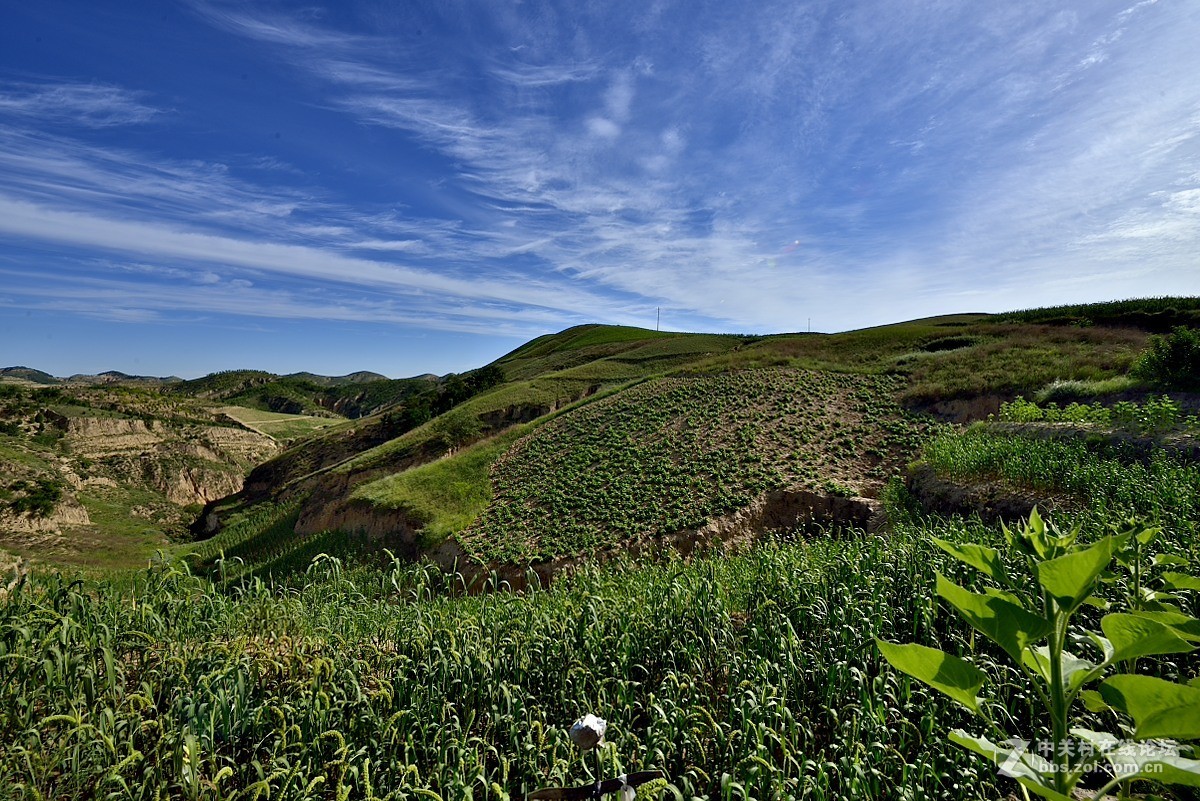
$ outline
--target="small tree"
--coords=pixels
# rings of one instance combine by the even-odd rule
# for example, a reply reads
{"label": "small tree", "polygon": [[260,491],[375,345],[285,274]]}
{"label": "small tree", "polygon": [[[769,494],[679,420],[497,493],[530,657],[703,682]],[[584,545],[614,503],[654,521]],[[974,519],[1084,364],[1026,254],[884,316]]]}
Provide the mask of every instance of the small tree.
{"label": "small tree", "polygon": [[1177,326],[1170,335],[1152,337],[1148,346],[1135,363],[1131,371],[1134,376],[1165,388],[1186,389],[1200,387],[1200,331],[1182,326]]}
{"label": "small tree", "polygon": [[474,415],[462,410],[456,410],[442,415],[435,419],[432,425],[432,431],[439,440],[445,444],[451,453],[479,435],[482,429],[479,419]]}

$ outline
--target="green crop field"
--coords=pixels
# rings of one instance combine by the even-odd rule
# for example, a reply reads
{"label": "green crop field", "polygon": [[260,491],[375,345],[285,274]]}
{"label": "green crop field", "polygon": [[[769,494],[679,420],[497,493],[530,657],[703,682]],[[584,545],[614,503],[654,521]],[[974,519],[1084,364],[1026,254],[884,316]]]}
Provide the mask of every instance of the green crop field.
{"label": "green crop field", "polygon": [[[835,335],[691,335],[585,325],[536,339],[470,376],[403,380],[228,372],[168,389],[13,389],[0,396],[0,457],[14,477],[0,481],[0,525],[23,526],[0,555],[0,801],[360,801],[519,799],[538,788],[587,785],[633,771],[662,770],[669,784],[647,797],[686,801],[1082,799],[1200,799],[1200,395],[1131,369],[1154,333],[1195,313],[1194,299],[1154,299],[998,315],[954,315]],[[190,530],[156,490],[120,485],[109,476],[136,472],[150,451],[86,457],[42,419],[54,404],[78,415],[213,421],[217,406],[270,385],[356,403],[362,419],[342,420],[253,468],[239,493],[188,508]],[[736,550],[714,540],[685,559],[667,546],[669,536],[765,502],[779,489],[807,490],[831,506],[861,495],[883,510],[883,526],[863,532],[842,520],[739,533]],[[194,478],[218,442],[275,444],[225,423],[212,439],[154,444],[160,477]],[[53,518],[29,513],[53,489],[88,511],[92,524],[57,530]],[[604,745],[585,755],[569,739],[570,724],[588,712],[609,721]],[[297,436],[320,420],[240,408],[243,422]],[[993,522],[987,499],[1039,503],[1046,516]],[[924,495],[926,480],[947,493],[944,507]],[[218,479],[255,463],[230,459]],[[1032,744],[1015,762],[1010,738]]]}
{"label": "green crop field", "polygon": [[591,763],[581,760],[565,735],[568,723],[586,711],[600,711],[610,720],[607,770],[664,769],[685,797],[959,798],[963,787],[996,788],[993,772],[933,737],[943,724],[958,717],[948,704],[886,671],[868,644],[880,631],[929,638],[940,628],[923,588],[932,580],[933,551],[912,531],[888,539],[855,537],[814,543],[765,545],[751,555],[686,564],[619,565],[587,572],[547,590],[457,598],[445,578],[424,568],[397,564],[386,570],[343,571],[326,559],[284,588],[253,581],[223,593],[205,580],[162,568],[125,583],[76,587],[56,577],[30,580],[0,600],[0,709],[0,783],[30,798],[517,798],[536,787],[589,780]]}
{"label": "green crop field", "polygon": [[334,418],[280,413],[236,406],[225,406],[218,410],[231,418],[249,426],[278,440],[287,442],[296,440],[345,422]]}
{"label": "green crop field", "polygon": [[519,562],[594,550],[630,537],[662,535],[701,525],[709,519],[744,506],[764,491],[790,486],[840,490],[849,496],[878,489],[884,478],[914,455],[925,425],[906,418],[892,399],[896,382],[883,378],[778,369],[650,381],[563,415],[535,430],[506,453],[493,468],[494,498],[477,523],[458,536],[467,551],[480,559]]}

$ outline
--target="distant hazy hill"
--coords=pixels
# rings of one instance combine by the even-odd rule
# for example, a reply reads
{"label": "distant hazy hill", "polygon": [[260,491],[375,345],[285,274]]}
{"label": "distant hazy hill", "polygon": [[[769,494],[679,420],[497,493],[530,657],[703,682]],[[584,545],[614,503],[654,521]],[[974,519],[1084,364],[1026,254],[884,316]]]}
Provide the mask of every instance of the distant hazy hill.
{"label": "distant hazy hill", "polygon": [[182,381],[178,376],[159,377],[127,374],[119,371],[107,371],[96,374],[75,374],[65,378],[56,377],[43,371],[21,366],[0,369],[0,378],[6,377],[19,379],[39,384],[52,385],[67,383],[96,385],[107,384],[118,384],[157,385],[170,384]]}
{"label": "distant hazy hill", "polygon": [[42,371],[22,366],[15,366],[0,369],[0,377],[5,377],[29,381],[34,383],[51,385],[59,383],[58,379],[51,375]]}
{"label": "distant hazy hill", "polygon": [[256,370],[230,370],[178,383],[170,387],[171,391],[192,397],[214,400],[261,410],[294,414],[333,414],[350,418],[357,418],[389,407],[420,391],[427,389],[437,378],[390,379],[377,373],[364,371],[333,377],[304,372],[282,375]]}
{"label": "distant hazy hill", "polygon": [[390,380],[385,376],[371,371],[358,371],[342,376],[324,376],[307,372],[299,372],[286,375],[284,378],[295,379],[328,386],[363,383],[384,380]]}
{"label": "distant hazy hill", "polygon": [[170,376],[164,377],[133,375],[111,370],[95,374],[75,374],[64,380],[73,383],[102,384],[169,384],[183,381],[177,376]]}

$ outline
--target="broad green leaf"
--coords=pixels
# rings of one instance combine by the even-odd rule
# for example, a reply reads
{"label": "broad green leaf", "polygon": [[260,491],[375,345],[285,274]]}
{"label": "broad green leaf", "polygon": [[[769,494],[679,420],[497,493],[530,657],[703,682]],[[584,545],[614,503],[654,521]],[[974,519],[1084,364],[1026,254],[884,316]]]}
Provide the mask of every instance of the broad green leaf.
{"label": "broad green leaf", "polygon": [[1148,676],[1123,674],[1111,677],[1100,684],[1100,693],[1107,703],[1133,717],[1136,726],[1135,735],[1138,739],[1157,738],[1188,739],[1200,738],[1200,688],[1179,684]]}
{"label": "broad green leaf", "polygon": [[1180,757],[1177,746],[1152,743],[1135,743],[1119,740],[1111,734],[1095,732],[1083,729],[1072,729],[1072,733],[1091,744],[1113,767],[1114,774],[1122,777],[1128,781],[1141,778],[1149,779],[1164,784],[1175,784],[1195,787],[1200,785],[1200,761]]}
{"label": "broad green leaf", "polygon": [[1087,710],[1094,713],[1099,713],[1107,711],[1111,709],[1108,704],[1104,702],[1103,698],[1098,691],[1092,690],[1085,690],[1078,695]]}
{"label": "broad green leaf", "polygon": [[1160,566],[1167,565],[1181,567],[1187,567],[1190,563],[1188,559],[1174,554],[1156,554],[1152,561],[1155,566]]}
{"label": "broad green leaf", "polygon": [[1138,611],[1137,615],[1162,624],[1170,628],[1182,638],[1194,641],[1200,641],[1200,620],[1180,612],[1166,611]]}
{"label": "broad green leaf", "polygon": [[1035,506],[1031,511],[1024,532],[1039,557],[1045,559],[1050,552],[1051,544],[1046,525]]}
{"label": "broad green leaf", "polygon": [[1112,662],[1112,658],[1115,650],[1111,642],[1106,638],[1089,631],[1087,635],[1101,652],[1103,656],[1102,663],[1107,664]]}
{"label": "broad green leaf", "polygon": [[973,593],[960,587],[939,573],[937,577],[937,593],[959,612],[961,616],[977,630],[998,644],[1016,661],[1021,661],[1021,652],[1031,643],[1039,640],[1048,634],[1051,628],[1050,622],[1018,605],[999,597]]}
{"label": "broad green leaf", "polygon": [[1030,648],[1023,652],[1022,657],[1022,663],[1039,677],[1048,685],[1050,673],[1048,650],[1047,646],[1042,646],[1034,648]]}
{"label": "broad green leaf", "polygon": [[1138,542],[1143,545],[1148,545],[1156,538],[1161,531],[1160,527],[1148,527],[1135,534]]}
{"label": "broad green leaf", "polygon": [[1119,613],[1105,615],[1101,622],[1101,628],[1114,647],[1112,662],[1120,662],[1144,656],[1191,652],[1195,647],[1179,636],[1172,628],[1144,616]]}
{"label": "broad green leaf", "polygon": [[978,693],[986,677],[984,673],[966,661],[936,649],[914,644],[900,645],[876,638],[876,644],[884,658],[895,668],[927,684],[962,704],[975,713],[979,711]]}
{"label": "broad green leaf", "polygon": [[1053,765],[1038,754],[1028,749],[1026,744],[1014,748],[996,744],[984,737],[975,737],[960,729],[953,729],[948,738],[953,742],[992,761],[1000,769],[1001,773],[1015,779],[1022,785],[1037,794],[1052,801],[1073,801],[1069,798],[1057,792],[1051,785]]}
{"label": "broad green leaf", "polygon": [[1098,576],[1112,560],[1112,537],[1106,537],[1090,547],[1050,560],[1038,563],[1036,567],[1038,582],[1058,603],[1061,608],[1067,612],[1074,611],[1091,594],[1091,590]]}
{"label": "broad green leaf", "polygon": [[1200,578],[1186,573],[1168,572],[1162,575],[1165,588],[1169,590],[1200,590]]}
{"label": "broad green leaf", "polygon": [[1009,583],[1002,560],[998,551],[992,548],[971,543],[963,544],[957,544],[934,537],[932,541],[939,548],[953,557],[966,564],[977,569],[998,583],[1003,584]]}
{"label": "broad green leaf", "polygon": [[[1096,664],[1088,660],[1080,658],[1064,650],[1062,654],[1062,679],[1064,688],[1069,692],[1073,691],[1079,687],[1088,680],[1090,672],[1097,668]],[[1049,685],[1051,673],[1049,655],[1049,650],[1045,645],[1035,648],[1029,648],[1022,655],[1022,662],[1039,676]]]}
{"label": "broad green leaf", "polygon": [[983,594],[987,596],[1001,599],[1018,606],[1024,606],[1023,600],[1018,596],[1010,592],[1002,590],[990,586],[983,589]]}

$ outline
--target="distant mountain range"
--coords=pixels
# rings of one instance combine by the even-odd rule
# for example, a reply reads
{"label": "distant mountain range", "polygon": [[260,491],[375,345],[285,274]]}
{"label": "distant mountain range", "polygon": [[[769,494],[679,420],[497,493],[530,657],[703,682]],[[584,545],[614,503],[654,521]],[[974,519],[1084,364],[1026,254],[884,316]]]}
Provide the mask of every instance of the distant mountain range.
{"label": "distant mountain range", "polygon": [[[159,385],[184,383],[185,379],[175,376],[159,377],[127,374],[123,372],[112,370],[94,374],[76,374],[66,377],[57,377],[41,370],[24,366],[0,367],[0,378],[13,378],[44,385],[75,384],[140,384]],[[211,374],[192,381],[201,382],[214,376],[230,374],[244,375],[253,373],[269,381],[284,379],[294,379],[324,386],[339,386],[389,380],[385,375],[369,371],[360,371],[341,376],[324,376],[308,372],[300,372],[284,375],[279,375],[262,371],[249,371],[237,370]],[[435,378],[437,376],[428,375],[417,377],[422,379]]]}

